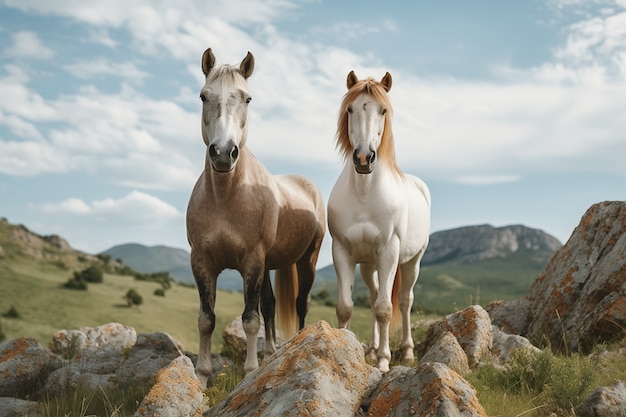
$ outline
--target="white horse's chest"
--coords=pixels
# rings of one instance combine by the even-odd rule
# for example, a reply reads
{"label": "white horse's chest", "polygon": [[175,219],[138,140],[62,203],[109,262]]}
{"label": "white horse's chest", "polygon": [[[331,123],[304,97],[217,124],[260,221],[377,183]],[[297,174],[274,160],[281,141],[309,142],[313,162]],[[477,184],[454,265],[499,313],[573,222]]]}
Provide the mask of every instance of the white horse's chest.
{"label": "white horse's chest", "polygon": [[399,191],[398,184],[392,181],[381,187],[371,187],[370,192],[365,193],[357,189],[347,181],[339,181],[334,188],[329,199],[328,208],[329,230],[334,239],[339,240],[346,247],[357,262],[364,262],[374,256],[392,240],[400,240],[406,222],[407,214],[406,199],[403,193]]}

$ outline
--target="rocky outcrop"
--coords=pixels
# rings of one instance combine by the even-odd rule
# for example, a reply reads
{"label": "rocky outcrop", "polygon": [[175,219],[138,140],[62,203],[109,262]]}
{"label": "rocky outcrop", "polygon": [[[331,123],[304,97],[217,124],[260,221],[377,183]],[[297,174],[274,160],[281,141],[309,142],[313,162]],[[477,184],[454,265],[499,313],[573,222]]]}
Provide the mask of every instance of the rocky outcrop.
{"label": "rocky outcrop", "polygon": [[490,225],[480,225],[463,227],[434,233],[430,236],[429,244],[422,261],[423,265],[434,264],[444,262],[467,263],[490,259],[506,257],[513,253],[520,251],[532,251],[537,262],[547,262],[550,256],[561,247],[561,243],[555,238],[540,230],[530,228],[520,225],[506,226],[497,228]]}
{"label": "rocky outcrop", "polygon": [[[411,368],[403,366],[395,367],[384,376],[378,369],[366,363],[362,346],[352,333],[346,330],[332,328],[325,322],[321,321],[302,330],[272,355],[256,370],[248,375],[224,401],[207,411],[205,417],[223,417],[247,415],[264,416],[280,415],[285,417],[330,415],[335,416],[403,416],[407,415],[426,416],[486,416],[476,397],[474,389],[457,373],[442,363],[421,361],[418,366]],[[470,342],[471,335],[464,335],[468,346],[483,344]],[[467,353],[463,351],[451,353],[462,356],[467,362]],[[459,360],[447,358],[443,355],[442,360],[454,363]],[[470,325],[475,327],[472,321],[475,317],[470,317]]]}
{"label": "rocky outcrop", "polygon": [[623,331],[626,327],[626,233],[626,202],[602,202],[589,208],[566,244],[557,251],[533,284],[528,295],[512,302],[496,302],[487,307],[493,323],[508,333],[523,335],[532,341],[546,336],[553,347],[559,347],[567,351],[588,351],[596,342],[613,340],[617,336],[623,336]]}

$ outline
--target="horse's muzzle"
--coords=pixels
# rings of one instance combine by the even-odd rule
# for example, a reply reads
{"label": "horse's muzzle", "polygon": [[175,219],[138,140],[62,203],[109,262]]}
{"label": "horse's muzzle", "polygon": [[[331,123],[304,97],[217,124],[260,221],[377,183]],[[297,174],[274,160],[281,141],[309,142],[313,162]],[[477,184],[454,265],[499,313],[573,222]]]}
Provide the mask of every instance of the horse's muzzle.
{"label": "horse's muzzle", "polygon": [[353,161],[355,168],[356,172],[360,174],[369,174],[373,171],[374,167],[374,163],[376,159],[376,152],[372,150],[366,153],[361,151],[360,149],[356,149],[353,154]]}
{"label": "horse's muzzle", "polygon": [[215,144],[211,144],[208,148],[208,153],[213,169],[218,172],[228,172],[233,170],[236,164],[239,154],[239,147],[230,139],[226,144],[226,146],[220,147]]}

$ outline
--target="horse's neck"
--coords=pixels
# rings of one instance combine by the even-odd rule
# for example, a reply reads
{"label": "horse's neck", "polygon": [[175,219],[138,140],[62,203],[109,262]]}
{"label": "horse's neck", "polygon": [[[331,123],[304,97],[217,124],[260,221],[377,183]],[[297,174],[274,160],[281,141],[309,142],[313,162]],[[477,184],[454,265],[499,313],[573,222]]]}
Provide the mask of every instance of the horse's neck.
{"label": "horse's neck", "polygon": [[240,148],[240,155],[236,167],[230,173],[218,173],[213,170],[209,161],[206,162],[204,171],[205,181],[205,186],[218,197],[225,196],[231,191],[239,187],[244,183],[262,182],[260,178],[264,176],[267,170],[263,166],[250,151],[245,147]]}
{"label": "horse's neck", "polygon": [[369,193],[373,190],[391,187],[398,186],[402,180],[402,177],[383,162],[379,161],[377,165],[370,174],[360,174],[355,171],[354,166],[351,162],[346,164],[344,168],[347,177],[356,191],[363,194]]}

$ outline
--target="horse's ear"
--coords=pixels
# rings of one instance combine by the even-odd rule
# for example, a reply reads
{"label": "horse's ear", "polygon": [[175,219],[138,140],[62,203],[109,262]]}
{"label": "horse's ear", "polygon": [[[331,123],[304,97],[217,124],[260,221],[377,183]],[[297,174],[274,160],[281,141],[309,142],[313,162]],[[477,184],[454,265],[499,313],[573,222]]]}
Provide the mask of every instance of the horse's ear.
{"label": "horse's ear", "polygon": [[349,75],[348,73],[346,84],[348,89],[351,89],[359,80],[354,71],[350,71]]}
{"label": "horse's ear", "polygon": [[252,75],[254,69],[255,61],[254,57],[249,51],[246,56],[242,61],[240,65],[240,71],[243,76],[246,80],[248,78]]}
{"label": "horse's ear", "polygon": [[355,71],[350,71],[346,80],[346,85],[348,88],[348,90],[352,88],[354,85],[355,84],[359,82],[359,79],[354,72]]}
{"label": "horse's ear", "polygon": [[212,52],[211,48],[209,48],[203,53],[202,60],[202,69],[205,76],[209,76],[208,75],[211,70],[215,65],[216,60],[214,55]]}
{"label": "horse's ear", "polygon": [[384,89],[388,92],[390,91],[392,84],[392,77],[390,73],[388,72],[386,72],[385,76],[382,78],[381,83],[382,84]]}

